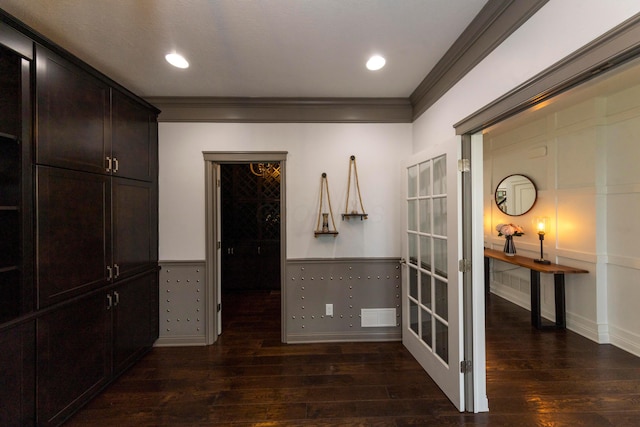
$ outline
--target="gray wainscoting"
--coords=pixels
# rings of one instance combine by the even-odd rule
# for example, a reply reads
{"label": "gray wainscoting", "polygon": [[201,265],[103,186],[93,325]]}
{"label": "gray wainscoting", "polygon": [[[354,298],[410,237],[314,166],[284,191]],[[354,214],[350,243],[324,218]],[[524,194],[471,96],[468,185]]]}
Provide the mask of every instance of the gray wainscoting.
{"label": "gray wainscoting", "polygon": [[159,263],[161,267],[159,288],[160,296],[160,309],[159,320],[160,326],[159,337],[154,346],[185,346],[206,345],[205,326],[205,261],[163,261]]}
{"label": "gray wainscoting", "polygon": [[[401,340],[401,270],[398,258],[344,258],[340,259],[298,259],[286,261],[286,275],[284,280],[286,304],[285,303],[286,343],[346,341],[392,341]],[[160,261],[160,335],[155,346],[189,346],[206,345],[205,324],[205,261]],[[333,315],[327,315],[327,304],[332,304]]]}
{"label": "gray wainscoting", "polygon": [[[347,259],[313,259],[287,260],[285,284],[286,288],[286,339],[288,343],[345,341],[390,341],[401,340],[401,270],[398,258],[351,258]],[[327,313],[327,304],[332,304],[333,315]]]}

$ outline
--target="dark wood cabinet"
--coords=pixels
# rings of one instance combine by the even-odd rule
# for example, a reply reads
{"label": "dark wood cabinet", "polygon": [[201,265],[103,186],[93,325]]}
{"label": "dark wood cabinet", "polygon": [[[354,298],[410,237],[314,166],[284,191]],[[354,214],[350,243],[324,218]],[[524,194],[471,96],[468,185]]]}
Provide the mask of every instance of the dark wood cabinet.
{"label": "dark wood cabinet", "polygon": [[7,427],[20,427],[33,425],[35,413],[35,323],[34,320],[0,329],[0,377],[1,381],[0,392],[0,425]]}
{"label": "dark wood cabinet", "polygon": [[109,379],[111,372],[111,308],[105,291],[99,291],[67,304],[38,318],[37,323],[37,423],[42,426],[58,425],[97,392]]}
{"label": "dark wood cabinet", "polygon": [[157,109],[51,42],[42,38],[0,10],[0,350],[0,426],[59,425],[150,348],[158,336],[158,192]]}
{"label": "dark wood cabinet", "polygon": [[112,178],[112,204],[113,226],[113,258],[114,278],[124,278],[131,275],[154,267],[157,261],[154,251],[155,247],[153,241],[156,237],[156,226],[153,211],[157,208],[154,202],[154,186],[149,182],[118,178]]}
{"label": "dark wood cabinet", "polygon": [[107,268],[111,266],[110,179],[106,176],[86,173],[44,166],[37,166],[38,195],[37,200],[37,251],[38,257],[37,274],[38,304],[41,308],[107,284],[109,280],[109,272]]}
{"label": "dark wood cabinet", "polygon": [[[38,193],[37,204],[37,220],[38,264],[37,279],[39,306],[44,307],[71,297],[143,271],[155,268],[157,264],[157,225],[155,219],[157,207],[153,184],[148,182],[97,175],[44,166],[37,166]],[[77,254],[69,258],[69,253]]]}
{"label": "dark wood cabinet", "polygon": [[39,45],[36,50],[37,65],[37,117],[38,129],[36,157],[38,164],[150,181],[154,180],[157,175],[157,144],[153,137],[157,114],[130,97],[94,78],[73,64]]}
{"label": "dark wood cabinet", "polygon": [[158,283],[156,270],[124,281],[120,284],[73,300],[37,319],[37,385],[38,425],[58,425],[98,392],[108,381],[125,370],[149,349],[157,337],[157,310],[154,305],[157,301]]}
{"label": "dark wood cabinet", "polygon": [[115,90],[112,93],[112,157],[116,163],[117,169],[114,175],[148,181],[154,180],[157,173],[157,163],[156,158],[157,142],[154,136],[154,129],[156,125],[156,119],[154,114],[128,97]]}
{"label": "dark wood cabinet", "polygon": [[118,374],[128,367],[153,344],[157,336],[156,332],[158,320],[156,306],[158,290],[158,273],[151,273],[127,281],[113,290],[114,317],[113,324],[114,343],[113,352],[113,368],[114,374]]}
{"label": "dark wood cabinet", "polygon": [[36,162],[41,164],[96,173],[107,173],[107,159],[110,155],[109,126],[109,87],[100,81],[91,77],[73,64],[39,45],[36,50],[37,69],[36,74],[37,141],[36,146]]}

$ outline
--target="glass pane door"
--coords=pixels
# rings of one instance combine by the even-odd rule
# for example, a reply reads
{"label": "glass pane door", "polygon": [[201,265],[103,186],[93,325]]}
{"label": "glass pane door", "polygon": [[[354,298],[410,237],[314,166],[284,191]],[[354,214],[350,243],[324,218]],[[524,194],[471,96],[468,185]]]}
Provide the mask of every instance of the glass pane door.
{"label": "glass pane door", "polygon": [[458,234],[457,199],[457,171],[455,167],[456,157],[454,153],[439,152],[420,155],[411,160],[406,167],[406,217],[403,244],[405,264],[403,282],[403,343],[433,378],[457,407],[462,410],[462,376],[458,371],[462,347],[460,343],[461,331],[459,303],[457,261]]}

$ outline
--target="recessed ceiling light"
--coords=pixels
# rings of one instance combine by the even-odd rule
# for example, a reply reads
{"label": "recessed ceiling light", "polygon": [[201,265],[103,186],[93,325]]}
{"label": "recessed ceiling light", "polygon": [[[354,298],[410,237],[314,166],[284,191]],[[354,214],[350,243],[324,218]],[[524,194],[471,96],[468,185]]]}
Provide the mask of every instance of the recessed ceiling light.
{"label": "recessed ceiling light", "polygon": [[382,56],[376,55],[374,56],[373,56],[367,61],[366,66],[368,70],[374,71],[378,70],[384,67],[386,61]]}
{"label": "recessed ceiling light", "polygon": [[172,65],[178,68],[186,68],[190,67],[188,62],[183,56],[176,53],[170,53],[165,56],[165,59]]}

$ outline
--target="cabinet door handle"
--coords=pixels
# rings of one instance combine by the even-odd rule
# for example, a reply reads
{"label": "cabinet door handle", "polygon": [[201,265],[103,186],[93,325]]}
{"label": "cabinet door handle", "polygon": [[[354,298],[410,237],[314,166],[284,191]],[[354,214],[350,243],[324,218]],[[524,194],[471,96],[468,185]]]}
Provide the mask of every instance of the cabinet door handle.
{"label": "cabinet door handle", "polygon": [[106,157],[107,164],[106,171],[107,172],[111,172],[113,164],[112,162],[112,158],[110,157]]}
{"label": "cabinet door handle", "polygon": [[113,270],[111,266],[107,266],[108,275],[107,280],[111,281],[113,278]]}
{"label": "cabinet door handle", "polygon": [[113,159],[114,165],[113,172],[115,173],[117,172],[119,168],[119,164],[118,159],[114,157]]}
{"label": "cabinet door handle", "polygon": [[262,254],[261,253],[261,247],[259,246],[258,245],[257,250],[258,255]]}
{"label": "cabinet door handle", "polygon": [[118,278],[120,274],[119,267],[119,265],[118,264],[114,264],[114,266],[113,266],[115,271],[114,278]]}
{"label": "cabinet door handle", "polygon": [[116,291],[113,292],[113,293],[115,297],[114,307],[115,305],[116,307],[119,303],[119,293]]}
{"label": "cabinet door handle", "polygon": [[107,294],[107,305],[106,309],[109,310],[113,307],[113,300],[111,294]]}

